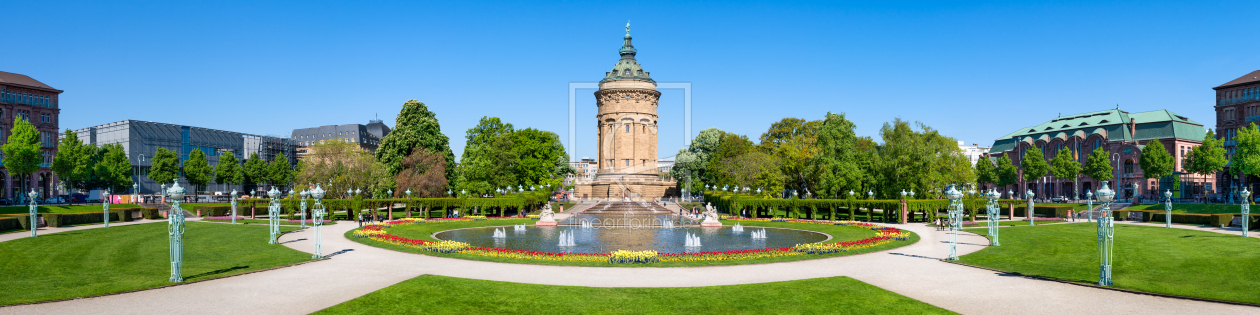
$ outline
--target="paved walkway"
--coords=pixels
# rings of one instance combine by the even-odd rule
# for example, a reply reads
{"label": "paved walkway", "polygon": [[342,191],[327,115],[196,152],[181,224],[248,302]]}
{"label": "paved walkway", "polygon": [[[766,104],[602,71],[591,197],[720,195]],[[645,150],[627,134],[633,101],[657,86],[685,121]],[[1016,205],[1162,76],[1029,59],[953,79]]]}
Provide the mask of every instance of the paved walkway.
{"label": "paved walkway", "polygon": [[[392,251],[359,244],[340,236],[357,225],[339,224],[324,227],[324,252],[330,259],[281,269],[160,289],[108,296],[25,306],[0,308],[0,314],[143,314],[166,313],[247,314],[302,314],[314,312],[423,274],[524,283],[601,287],[686,287],[757,283],[836,276],[848,276],[908,297],[964,314],[1118,314],[1257,313],[1259,308],[1140,295],[1005,275],[985,270],[940,262],[948,253],[948,234],[922,224],[898,226],[919,234],[922,238],[918,243],[889,251],[844,257],[758,265],[676,268],[571,267],[497,263],[443,258]],[[285,246],[308,252],[312,250],[311,228],[283,235],[281,239]],[[965,232],[959,236],[959,255],[985,248],[986,238]]]}
{"label": "paved walkway", "polygon": [[[103,224],[92,224],[88,225],[82,225],[71,227],[55,227],[57,228],[43,227],[37,228],[37,235],[42,235],[63,232],[105,227]],[[26,238],[30,237],[30,230],[21,230],[23,231],[0,234],[0,242],[8,241],[21,238]],[[166,220],[151,220],[144,219],[128,222],[111,222],[110,227],[129,225],[160,222],[166,222]]]}

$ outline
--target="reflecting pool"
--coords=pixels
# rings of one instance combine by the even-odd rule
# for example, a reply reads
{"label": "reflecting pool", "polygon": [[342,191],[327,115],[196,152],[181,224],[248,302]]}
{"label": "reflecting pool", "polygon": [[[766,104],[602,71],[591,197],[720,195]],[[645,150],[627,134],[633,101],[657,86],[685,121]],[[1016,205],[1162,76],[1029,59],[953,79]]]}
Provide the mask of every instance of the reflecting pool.
{"label": "reflecting pool", "polygon": [[[742,232],[734,231],[730,225],[717,228],[704,228],[688,225],[677,225],[673,228],[630,226],[587,226],[566,224],[558,227],[542,227],[528,226],[524,231],[517,231],[511,226],[470,228],[438,232],[433,235],[436,239],[466,242],[472,246],[526,250],[544,252],[592,253],[607,253],[617,250],[655,250],[661,253],[673,253],[759,249],[793,246],[799,244],[818,242],[831,239],[829,235],[817,232],[777,228],[769,228],[745,226]],[[574,246],[559,246],[561,232],[573,235]],[[701,246],[686,246],[688,233],[698,238]],[[752,239],[752,232],[763,230],[766,235],[766,239]],[[503,229],[506,237],[494,238],[495,229]],[[645,215],[648,220],[657,219],[656,215]]]}

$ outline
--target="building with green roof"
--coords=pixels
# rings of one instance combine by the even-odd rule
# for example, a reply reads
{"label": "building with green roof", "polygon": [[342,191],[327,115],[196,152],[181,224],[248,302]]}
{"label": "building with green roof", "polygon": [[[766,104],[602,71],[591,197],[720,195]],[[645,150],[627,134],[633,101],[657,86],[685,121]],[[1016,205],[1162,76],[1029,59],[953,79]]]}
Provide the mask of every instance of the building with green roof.
{"label": "building with green roof", "polygon": [[[1173,155],[1175,162],[1174,172],[1180,175],[1182,171],[1181,161],[1191,148],[1200,145],[1206,134],[1203,124],[1167,110],[1132,113],[1116,109],[1061,116],[1040,124],[1016,130],[995,140],[989,154],[990,161],[994,161],[1004,154],[1009,154],[1017,168],[1027,149],[1035,146],[1043,151],[1042,158],[1048,162],[1056,153],[1065,148],[1071,151],[1075,160],[1083,166],[1089,155],[1095,148],[1102,148],[1111,158],[1116,173],[1110,183],[1113,189],[1119,192],[1118,198],[1129,198],[1135,194],[1151,198],[1164,189],[1190,189],[1192,194],[1210,193],[1216,179],[1209,178],[1194,187],[1183,187],[1172,184],[1171,178],[1166,178],[1163,183],[1156,179],[1145,180],[1137,161],[1145,145],[1151,141],[1159,141]],[[1056,179],[1049,175],[1035,183],[1025,183],[1001,189],[1016,191],[1033,190],[1038,197],[1064,197],[1070,199],[1084,198],[1085,191],[1098,189],[1100,183],[1083,175],[1075,179]],[[1132,183],[1138,183],[1138,191],[1133,190]]]}

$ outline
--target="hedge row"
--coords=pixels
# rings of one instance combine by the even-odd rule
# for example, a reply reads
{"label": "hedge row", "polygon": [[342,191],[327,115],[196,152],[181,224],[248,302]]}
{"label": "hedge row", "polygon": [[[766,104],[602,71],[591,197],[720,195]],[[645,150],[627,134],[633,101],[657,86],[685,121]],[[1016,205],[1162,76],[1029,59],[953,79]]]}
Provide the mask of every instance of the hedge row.
{"label": "hedge row", "polygon": [[[1070,206],[1040,206],[1034,205],[1034,214],[1044,217],[1067,218],[1068,216],[1068,212],[1074,208]],[[1026,203],[1025,205],[1018,205],[1014,207],[1014,215],[1017,217],[1027,217],[1026,211],[1027,209]]]}
{"label": "hedge row", "polygon": [[[436,210],[446,210],[454,208],[467,208],[478,207],[484,213],[497,213],[501,215],[508,210],[515,211],[540,207],[550,199],[548,192],[536,191],[511,194],[492,198],[415,198],[367,199],[360,197],[349,199],[325,199],[320,202],[330,211],[347,211],[348,217],[354,217],[362,210],[401,206],[406,211],[414,211],[426,213]],[[270,206],[271,199],[261,198],[257,199],[239,199],[237,205],[237,215],[248,215],[252,206],[258,214],[265,214]],[[285,198],[279,200],[283,215],[296,215],[300,209],[301,198]],[[202,210],[202,216],[224,216],[230,214],[230,206],[196,206],[193,211]],[[314,200],[307,198],[308,209],[314,206]]]}
{"label": "hedge row", "polygon": [[23,229],[23,225],[18,218],[14,217],[0,217],[0,232],[13,230]]}
{"label": "hedge row", "polygon": [[[872,209],[885,210],[885,216],[881,220],[891,222],[900,212],[902,200],[877,200],[853,198],[849,199],[788,199],[768,198],[717,191],[710,191],[703,194],[707,202],[712,204],[722,212],[736,214],[746,211],[755,218],[762,214],[777,215],[778,210],[783,210],[791,216],[817,218],[819,209],[825,214],[846,211],[851,219],[859,212],[867,212],[868,220],[874,214]],[[950,204],[949,200],[937,199],[935,200],[906,200],[906,210],[911,218],[921,217],[926,221],[932,221],[943,211],[947,210]],[[963,206],[967,213],[973,217],[986,206],[987,200],[983,198],[963,198]],[[999,201],[1004,208],[1007,204],[1024,202],[1020,200],[1003,199]],[[833,219],[836,215],[827,215]]]}
{"label": "hedge row", "polygon": [[[42,214],[47,225],[51,227],[60,227],[72,225],[95,223],[103,223],[104,216],[104,212],[88,212],[86,213],[50,213]],[[109,211],[110,221],[117,221],[122,217],[124,222],[130,221],[127,211],[123,209]]]}

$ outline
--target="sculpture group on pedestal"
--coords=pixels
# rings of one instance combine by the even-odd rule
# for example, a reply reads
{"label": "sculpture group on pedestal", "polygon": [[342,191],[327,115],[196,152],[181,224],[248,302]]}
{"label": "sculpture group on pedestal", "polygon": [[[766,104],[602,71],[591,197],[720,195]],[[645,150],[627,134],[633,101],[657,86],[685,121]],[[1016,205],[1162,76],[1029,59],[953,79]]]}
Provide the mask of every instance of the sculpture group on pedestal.
{"label": "sculpture group on pedestal", "polygon": [[558,225],[554,218],[554,213],[550,205],[545,203],[540,212],[540,220],[535,224],[538,226],[554,226]]}

